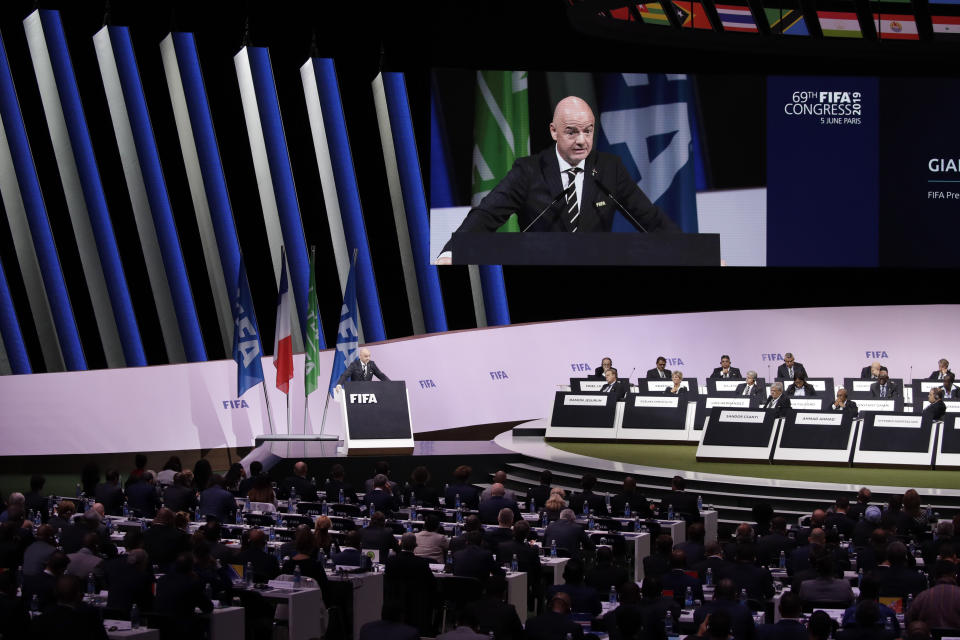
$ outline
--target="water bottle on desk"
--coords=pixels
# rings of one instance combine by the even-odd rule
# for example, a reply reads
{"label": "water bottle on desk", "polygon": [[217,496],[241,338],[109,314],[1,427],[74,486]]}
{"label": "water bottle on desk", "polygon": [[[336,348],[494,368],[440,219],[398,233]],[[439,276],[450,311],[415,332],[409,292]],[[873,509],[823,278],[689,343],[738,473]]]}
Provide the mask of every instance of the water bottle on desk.
{"label": "water bottle on desk", "polygon": [[87,577],[87,594],[93,597],[97,593],[95,584],[94,573],[90,572]]}
{"label": "water bottle on desk", "polygon": [[605,503],[608,515],[612,513],[612,509],[611,498],[610,494],[606,494],[605,499]]}
{"label": "water bottle on desk", "polygon": [[131,607],[130,615],[131,629],[139,629],[141,625],[139,606],[135,603]]}
{"label": "water bottle on desk", "polygon": [[204,587],[204,594],[207,599],[213,601],[213,589],[211,583],[207,582]]}
{"label": "water bottle on desk", "polygon": [[269,540],[270,542],[274,542],[276,538],[275,530],[275,526],[271,526],[270,528],[269,526]]}
{"label": "water bottle on desk", "polygon": [[529,511],[532,513],[536,513],[536,507],[535,500],[532,496],[530,499],[530,507]]}
{"label": "water bottle on desk", "polygon": [[461,497],[459,493],[458,492],[455,496],[455,508],[460,510],[461,506]]}
{"label": "water bottle on desk", "polygon": [[326,499],[325,498],[322,502],[321,507],[321,514],[325,516],[329,516],[329,507],[326,501]]}
{"label": "water bottle on desk", "polygon": [[641,522],[639,516],[636,516],[634,522],[634,531],[636,532],[640,532],[641,530]]}
{"label": "water bottle on desk", "polygon": [[37,594],[33,594],[30,605],[30,612],[32,617],[39,615],[40,611],[40,606],[38,596]]}
{"label": "water bottle on desk", "polygon": [[689,608],[693,607],[694,603],[692,588],[691,586],[687,586],[686,589],[684,604],[685,607]]}
{"label": "water bottle on desk", "polygon": [[251,510],[251,502],[249,497],[246,497],[245,500],[244,504],[243,511],[248,512]]}
{"label": "water bottle on desk", "polygon": [[517,554],[513,554],[510,566],[510,570],[515,573],[519,571],[518,558]]}
{"label": "water bottle on desk", "polygon": [[588,518],[588,530],[593,530],[595,524],[594,519],[592,516]]}
{"label": "water bottle on desk", "polygon": [[128,504],[126,500],[124,500],[122,507],[122,514],[125,519],[129,517],[130,513]]}
{"label": "water bottle on desk", "polygon": [[860,568],[859,567],[857,577],[858,575],[857,583],[858,589],[861,588],[863,579],[864,573],[862,568]]}
{"label": "water bottle on desk", "polygon": [[235,523],[242,526],[243,522],[243,517],[242,512],[239,508],[236,512],[236,514]]}
{"label": "water bottle on desk", "polygon": [[295,488],[292,487],[290,493],[288,500],[287,507],[288,513],[295,513],[296,509],[297,497]]}
{"label": "water bottle on desk", "polygon": [[542,515],[541,520],[541,527],[546,528],[548,524],[548,515],[545,511]]}
{"label": "water bottle on desk", "polygon": [[340,504],[344,504],[344,490],[340,487],[338,494],[338,500]]}
{"label": "water bottle on desk", "polygon": [[668,504],[667,516],[667,520],[671,521],[675,519],[675,514],[674,509],[672,504]]}
{"label": "water bottle on desk", "polygon": [[408,533],[412,533],[412,524],[411,520],[407,520],[406,525],[406,532]]}
{"label": "water bottle on desk", "polygon": [[669,611],[664,618],[664,622],[665,634],[668,639],[674,637],[673,624],[673,619],[672,615]]}
{"label": "water bottle on desk", "polygon": [[780,569],[785,570],[786,568],[786,558],[785,551],[781,549],[779,556],[779,565],[778,565]]}
{"label": "water bottle on desk", "polygon": [[609,602],[612,606],[617,604],[617,592],[615,586],[611,586],[609,593]]}
{"label": "water bottle on desk", "polygon": [[713,575],[712,568],[708,567],[705,576],[705,586],[713,586]]}
{"label": "water bottle on desk", "polygon": [[412,493],[411,495],[410,516],[410,520],[413,521],[417,519],[417,511],[416,506],[412,499],[413,495]]}
{"label": "water bottle on desk", "polygon": [[453,572],[453,553],[448,551],[446,556],[445,567],[445,573],[452,574]]}
{"label": "water bottle on desk", "polygon": [[295,590],[301,588],[302,580],[302,576],[301,569],[299,564],[297,564],[294,569],[293,574],[293,584]]}
{"label": "water bottle on desk", "polygon": [[458,524],[462,524],[463,522],[463,511],[458,508],[456,512],[456,523]]}
{"label": "water bottle on desk", "polygon": [[701,495],[698,495],[697,502],[697,506],[698,512],[702,512],[703,510],[703,500]]}
{"label": "water bottle on desk", "polygon": [[551,540],[550,547],[550,557],[552,558],[556,558],[558,557],[557,552],[557,544],[555,539]]}
{"label": "water bottle on desk", "polygon": [[624,517],[626,518],[630,518],[631,516],[631,507],[629,502],[626,502],[624,506]]}
{"label": "water bottle on desk", "polygon": [[248,562],[245,567],[244,576],[245,581],[248,588],[252,587],[254,583],[253,572],[253,567],[252,562]]}
{"label": "water bottle on desk", "polygon": [[583,512],[583,516],[585,519],[590,517],[590,511],[589,504],[585,499],[583,507],[584,511]]}
{"label": "water bottle on desk", "polygon": [[200,514],[200,510],[199,506],[196,506],[194,512],[194,520],[197,522],[201,521],[200,520],[201,515]]}

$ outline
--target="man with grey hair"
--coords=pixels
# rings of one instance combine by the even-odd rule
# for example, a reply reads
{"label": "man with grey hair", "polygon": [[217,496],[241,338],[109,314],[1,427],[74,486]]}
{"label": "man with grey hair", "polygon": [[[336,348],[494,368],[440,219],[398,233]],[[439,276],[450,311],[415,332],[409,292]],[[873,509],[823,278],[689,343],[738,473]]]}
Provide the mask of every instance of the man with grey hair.
{"label": "man with grey hair", "polygon": [[0,513],[0,523],[4,523],[8,521],[19,521],[26,517],[25,510],[25,504],[26,500],[24,494],[19,492],[14,492],[9,495],[7,509]]}
{"label": "man with grey hair", "polygon": [[514,520],[519,520],[521,517],[516,501],[510,499],[505,496],[505,487],[500,483],[495,483],[490,487],[491,495],[488,499],[480,502],[478,510],[479,517],[484,524],[496,524],[501,510],[506,508],[512,511],[514,515]]}
{"label": "man with grey hair", "polygon": [[792,353],[788,352],[784,354],[784,360],[777,370],[777,379],[794,380],[797,376],[801,376],[805,381],[808,376],[803,364],[795,361]]}
{"label": "man with grey hair", "polygon": [[576,522],[576,516],[572,509],[567,508],[560,512],[558,520],[547,526],[544,536],[544,548],[549,549],[555,541],[557,549],[566,551],[571,558],[580,558],[581,550],[592,549],[594,545],[587,535],[583,527]]}
{"label": "man with grey hair", "polygon": [[735,392],[736,396],[745,396],[750,398],[750,406],[753,407],[759,406],[763,400],[763,391],[762,387],[757,381],[758,375],[756,371],[751,370],[746,373],[746,381],[738,385]]}
{"label": "man with grey hair", "polygon": [[783,384],[780,382],[775,382],[771,387],[771,392],[763,406],[764,409],[771,410],[776,418],[783,417],[790,408],[790,400],[788,396],[783,395]]}
{"label": "man with grey hair", "polygon": [[338,391],[341,391],[343,383],[347,380],[369,382],[375,376],[382,381],[389,381],[390,379],[378,368],[376,364],[371,358],[371,353],[369,349],[365,347],[361,347],[358,351],[358,358],[353,361],[344,371],[339,378],[336,386]]}
{"label": "man with grey hair", "polygon": [[[493,479],[493,484],[500,483],[501,485],[505,485],[507,478],[507,473],[501,469],[495,472]],[[484,489],[479,500],[483,501],[491,497],[491,490],[493,485]],[[516,500],[514,491],[508,489],[504,486],[505,489],[504,496],[511,500]]]}

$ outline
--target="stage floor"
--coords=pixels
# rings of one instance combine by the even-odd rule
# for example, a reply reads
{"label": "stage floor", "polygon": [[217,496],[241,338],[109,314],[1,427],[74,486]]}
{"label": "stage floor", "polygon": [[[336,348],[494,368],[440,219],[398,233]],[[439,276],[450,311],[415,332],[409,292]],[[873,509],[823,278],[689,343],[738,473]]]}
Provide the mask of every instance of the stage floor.
{"label": "stage floor", "polygon": [[681,445],[617,443],[545,442],[542,436],[515,436],[510,432],[504,432],[495,438],[494,442],[505,449],[545,461],[626,473],[642,473],[654,476],[669,477],[678,473],[690,479],[729,482],[734,481],[759,487],[789,487],[856,492],[862,486],[870,486],[875,492],[900,493],[912,487],[923,493],[960,497],[960,471],[833,467],[809,465],[756,464],[709,462],[698,462],[695,457],[697,446]]}

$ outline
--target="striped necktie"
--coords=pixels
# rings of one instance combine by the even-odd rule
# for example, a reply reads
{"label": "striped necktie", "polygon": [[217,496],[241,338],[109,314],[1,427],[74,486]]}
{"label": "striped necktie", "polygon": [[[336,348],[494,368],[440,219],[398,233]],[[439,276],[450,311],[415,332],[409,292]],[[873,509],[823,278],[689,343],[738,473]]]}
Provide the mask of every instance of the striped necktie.
{"label": "striped necktie", "polygon": [[576,232],[578,228],[577,220],[579,216],[580,212],[576,189],[576,176],[584,170],[578,167],[573,167],[564,171],[567,176],[567,184],[565,188],[567,210],[566,211],[565,219],[571,227],[571,232]]}

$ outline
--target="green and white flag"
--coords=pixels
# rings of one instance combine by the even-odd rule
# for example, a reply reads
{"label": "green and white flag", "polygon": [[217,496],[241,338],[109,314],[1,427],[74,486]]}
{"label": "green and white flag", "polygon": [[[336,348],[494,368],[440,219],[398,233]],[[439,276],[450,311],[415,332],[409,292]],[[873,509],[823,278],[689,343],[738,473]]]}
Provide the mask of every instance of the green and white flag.
{"label": "green and white flag", "polygon": [[308,313],[307,332],[305,338],[305,392],[306,396],[318,389],[319,338],[318,331],[318,305],[315,280],[315,247],[311,247],[310,262],[310,272],[308,302]]}
{"label": "green and white flag", "polygon": [[[472,205],[476,206],[507,174],[517,158],[530,155],[528,95],[528,73],[524,71],[477,71],[477,79],[472,180]],[[498,231],[519,231],[516,213]]]}

